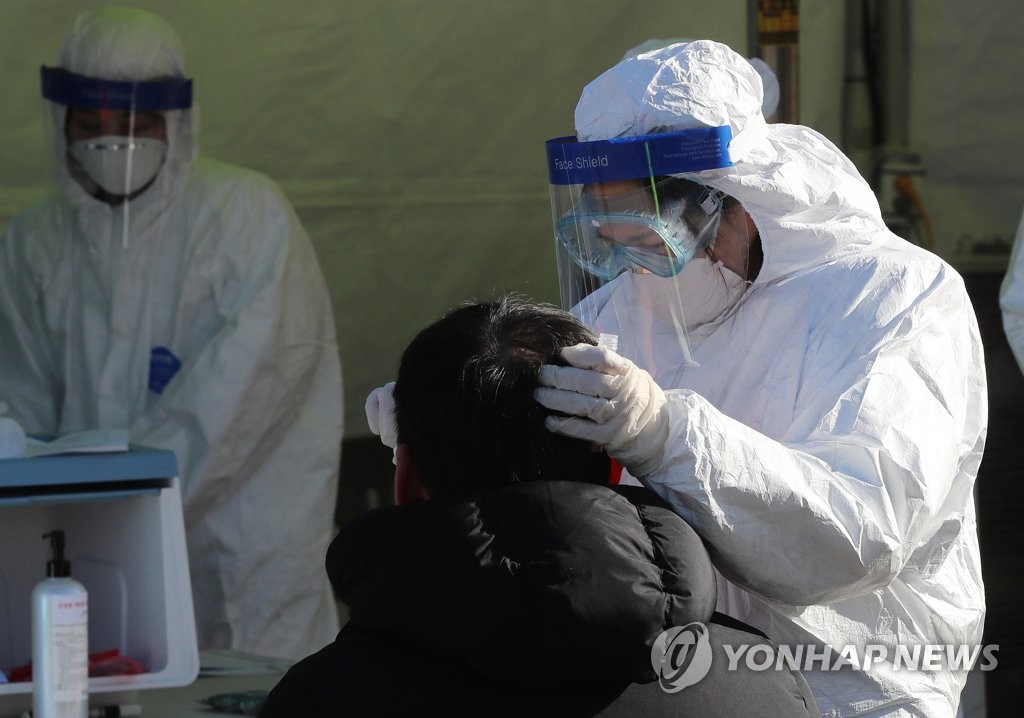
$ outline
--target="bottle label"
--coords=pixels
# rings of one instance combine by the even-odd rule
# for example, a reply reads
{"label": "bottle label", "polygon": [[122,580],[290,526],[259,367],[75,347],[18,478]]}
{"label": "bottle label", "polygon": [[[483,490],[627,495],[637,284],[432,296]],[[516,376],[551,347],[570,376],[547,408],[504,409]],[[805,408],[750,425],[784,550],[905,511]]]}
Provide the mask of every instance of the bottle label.
{"label": "bottle label", "polygon": [[50,668],[49,675],[53,677],[53,697],[56,702],[87,700],[88,692],[88,603],[86,595],[58,595],[48,597],[50,615],[52,619],[50,629]]}

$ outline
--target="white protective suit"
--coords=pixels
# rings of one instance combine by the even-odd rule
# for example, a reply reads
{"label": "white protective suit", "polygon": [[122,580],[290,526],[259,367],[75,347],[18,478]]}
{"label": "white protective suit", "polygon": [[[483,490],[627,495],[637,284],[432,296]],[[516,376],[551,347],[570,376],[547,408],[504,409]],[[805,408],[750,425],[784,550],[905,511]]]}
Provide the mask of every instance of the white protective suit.
{"label": "white protective suit", "polygon": [[1024,373],[1024,214],[1022,216],[1008,265],[1008,269],[1002,282],[999,295],[1004,331],[1019,366]]}
{"label": "white protective suit", "polygon": [[[696,365],[658,374],[677,378],[667,391],[670,426],[664,462],[643,480],[688,520],[708,544],[719,572],[719,610],[757,626],[780,644],[847,646],[883,645],[892,659],[896,644],[978,644],[982,634],[984,599],[972,490],[982,454],[987,424],[986,382],[982,346],[973,310],[958,273],[936,256],[893,235],[883,223],[875,196],[850,161],[821,134],[802,126],[764,123],[761,113],[761,83],[749,63],[723,45],[702,41],[626,59],[586,87],[575,115],[580,141],[729,124],[735,136],[729,150],[736,168],[700,172],[703,181],[739,200],[755,222],[763,249],[763,267],[734,310],[690,337]],[[895,671],[880,663],[869,671],[805,672],[823,716],[954,716],[966,671]],[[605,297],[629,277],[622,275],[601,290]]]}
{"label": "white protective suit", "polygon": [[[274,656],[301,657],[334,640],[339,619],[322,564],[332,532],[342,428],[341,374],[330,301],[314,250],[290,205],[272,181],[254,172],[196,159],[194,110],[167,112],[169,155],[153,186],[132,202],[127,233],[122,232],[123,210],[90,198],[62,167],[62,190],[14,219],[0,241],[0,392],[27,431],[50,434],[95,428],[129,427],[132,442],[175,451],[180,469],[191,574],[200,648],[234,648]],[[180,45],[170,27],[147,13],[108,9],[82,16],[62,48],[60,66],[83,75],[115,80],[184,75]],[[159,395],[147,387],[152,347],[168,347],[183,364]],[[55,104],[58,158],[64,157],[63,107]]]}

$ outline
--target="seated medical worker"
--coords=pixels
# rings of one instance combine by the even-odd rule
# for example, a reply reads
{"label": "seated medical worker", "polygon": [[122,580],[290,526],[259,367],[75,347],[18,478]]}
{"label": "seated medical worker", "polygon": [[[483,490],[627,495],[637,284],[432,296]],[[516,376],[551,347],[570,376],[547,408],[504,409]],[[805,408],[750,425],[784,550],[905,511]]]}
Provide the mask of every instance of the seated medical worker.
{"label": "seated medical worker", "polygon": [[178,36],[164,20],[138,9],[108,7],[80,14],[62,44],[57,65],[40,70],[60,188],[14,218],[0,241],[0,394],[26,432],[52,435],[91,429],[126,429],[133,443],[175,451],[179,465],[199,646],[297,658],[332,641],[338,629],[336,604],[317,565],[331,540],[342,427],[341,377],[331,305],[313,247],[289,203],[271,180],[259,174],[197,157],[198,118]]}
{"label": "seated medical worker", "polygon": [[[712,562],[694,531],[643,487],[608,487],[609,459],[586,442],[551,434],[544,426],[545,411],[532,399],[540,366],[555,359],[562,344],[595,341],[579,321],[563,311],[506,298],[498,302],[461,307],[421,332],[403,353],[396,385],[398,440],[395,492],[398,505],[364,514],[346,526],[330,547],[326,568],[351,617],[334,644],[294,666],[267,698],[260,716],[411,715],[817,716],[808,688],[797,670],[750,671],[742,661],[732,671],[724,646],[761,645],[773,656],[774,645],[740,623],[722,623],[713,613],[715,595]],[[671,628],[675,642],[669,645],[658,637]]]}
{"label": "seated medical worker", "polygon": [[594,331],[616,337],[616,351],[583,344],[562,351],[563,366],[545,366],[537,399],[556,414],[547,419],[551,430],[598,444],[677,510],[706,542],[719,573],[718,609],[759,628],[782,644],[816,646],[857,657],[861,670],[805,672],[823,714],[834,716],[954,716],[967,675],[963,662],[900,662],[899,651],[925,645],[976,648],[981,638],[985,607],[972,491],[986,437],[987,399],[983,351],[973,309],[960,276],[940,258],[888,231],[870,188],[850,161],[828,140],[807,126],[764,123],[760,79],[747,60],[718,42],[696,41],[638,54],[609,69],[584,88],[575,112],[576,135],[547,142],[563,302]]}

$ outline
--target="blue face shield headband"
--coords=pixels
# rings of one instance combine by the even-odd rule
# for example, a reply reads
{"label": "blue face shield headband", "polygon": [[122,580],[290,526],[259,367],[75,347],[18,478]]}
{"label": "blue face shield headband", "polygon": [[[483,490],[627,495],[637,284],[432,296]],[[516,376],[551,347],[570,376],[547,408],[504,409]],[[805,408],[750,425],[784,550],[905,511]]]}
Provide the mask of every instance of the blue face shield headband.
{"label": "blue face shield headband", "polygon": [[43,98],[68,107],[92,109],[122,110],[136,112],[160,112],[179,109],[189,109],[192,105],[192,80],[187,78],[172,78],[139,82],[106,80],[83,76],[58,68],[41,67],[41,87]]}
{"label": "blue face shield headband", "polygon": [[670,176],[733,165],[728,158],[727,146],[732,134],[728,127],[720,127],[582,143],[572,138],[557,138],[547,143],[556,247],[569,255],[577,265],[600,280],[608,280],[627,269],[643,269],[664,277],[674,276],[697,253],[715,238],[721,213],[722,193],[707,187],[694,177],[686,179]]}

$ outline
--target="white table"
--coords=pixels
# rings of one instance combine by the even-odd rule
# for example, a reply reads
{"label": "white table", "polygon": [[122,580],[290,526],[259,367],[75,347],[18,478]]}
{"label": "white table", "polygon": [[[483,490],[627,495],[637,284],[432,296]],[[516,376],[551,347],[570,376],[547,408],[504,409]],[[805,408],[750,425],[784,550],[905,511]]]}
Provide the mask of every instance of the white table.
{"label": "white table", "polygon": [[201,676],[188,686],[173,688],[150,689],[139,691],[137,701],[142,707],[142,718],[209,718],[228,715],[203,704],[199,703],[200,699],[223,693],[231,693],[252,690],[270,690],[280,679],[283,673],[234,676]]}

